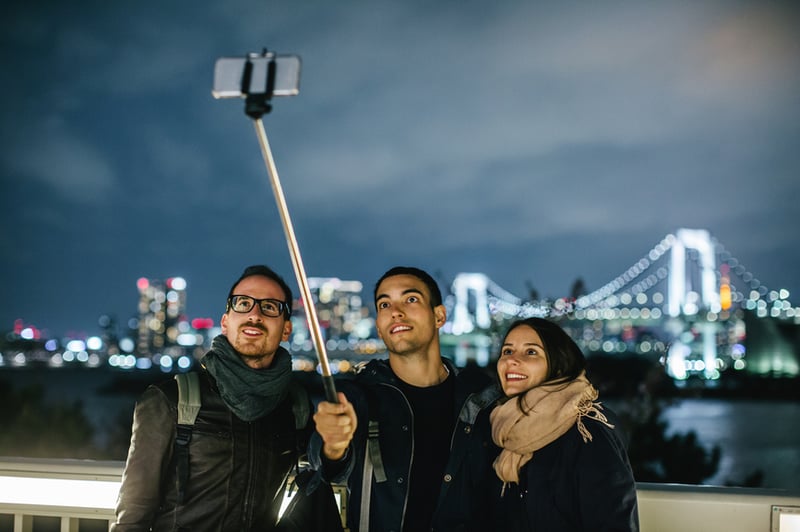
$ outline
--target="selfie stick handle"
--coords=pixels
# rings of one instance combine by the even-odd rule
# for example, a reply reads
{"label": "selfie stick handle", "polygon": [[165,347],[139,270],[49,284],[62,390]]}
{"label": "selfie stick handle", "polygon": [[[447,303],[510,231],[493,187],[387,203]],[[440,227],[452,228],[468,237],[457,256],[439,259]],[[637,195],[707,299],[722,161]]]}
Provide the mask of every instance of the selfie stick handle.
{"label": "selfie stick handle", "polygon": [[273,191],[278,207],[298,284],[300,287],[313,342],[318,356],[321,372],[326,401],[334,403],[338,403],[337,395],[333,378],[331,374],[328,359],[311,293],[291,220],[264,126],[261,117],[254,117],[254,124],[261,149],[268,171]]}

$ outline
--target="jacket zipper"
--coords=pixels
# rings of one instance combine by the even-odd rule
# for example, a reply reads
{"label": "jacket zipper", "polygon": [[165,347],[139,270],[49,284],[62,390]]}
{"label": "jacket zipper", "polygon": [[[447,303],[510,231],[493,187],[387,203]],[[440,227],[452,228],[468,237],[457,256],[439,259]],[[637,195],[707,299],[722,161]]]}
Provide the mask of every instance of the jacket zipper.
{"label": "jacket zipper", "polygon": [[[243,530],[250,530],[252,522],[253,494],[254,479],[254,475],[248,475],[249,479],[244,499],[242,520]],[[253,422],[248,422],[248,471],[252,472],[254,470],[255,452],[255,434]]]}
{"label": "jacket zipper", "polygon": [[387,383],[381,383],[381,384],[397,391],[403,399],[410,415],[410,424],[409,428],[411,444],[411,454],[406,477],[406,484],[404,500],[401,518],[400,530],[404,530],[405,519],[411,481],[411,471],[413,466],[415,450],[414,416],[411,406],[406,397],[399,388]]}

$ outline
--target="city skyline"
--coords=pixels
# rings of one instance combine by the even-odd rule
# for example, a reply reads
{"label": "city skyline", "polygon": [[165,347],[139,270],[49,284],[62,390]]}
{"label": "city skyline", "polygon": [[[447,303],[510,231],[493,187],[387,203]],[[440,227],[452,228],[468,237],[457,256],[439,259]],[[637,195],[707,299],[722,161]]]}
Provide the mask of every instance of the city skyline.
{"label": "city skyline", "polygon": [[265,123],[308,275],[360,280],[368,288],[386,269],[402,263],[427,269],[445,286],[458,272],[484,272],[507,291],[523,298],[532,286],[543,298],[565,297],[578,277],[593,291],[621,273],[666,235],[682,227],[706,229],[766,285],[800,295],[800,233],[796,224],[800,160],[800,74],[795,53],[800,46],[800,6],[780,1],[704,1],[686,4],[645,4],[628,0],[607,6],[552,1],[446,4],[411,1],[395,5],[239,0],[190,8],[146,0],[133,5],[11,1],[1,22],[5,97],[0,107],[0,247],[0,327],[9,328],[17,317],[61,335],[73,326],[91,328],[101,314],[127,319],[138,278],[186,277],[192,291],[186,303],[191,314],[219,319],[230,283],[249,264],[268,263],[295,286],[289,254],[253,129],[240,100],[215,101],[211,95],[214,60],[263,49],[301,55],[300,95],[277,100]]}
{"label": "city skyline", "polygon": [[[588,290],[580,278],[572,286],[573,291],[557,298],[543,297],[532,291],[520,297],[507,291],[482,272],[459,272],[449,284],[437,279],[448,309],[448,325],[442,330],[458,335],[477,327],[487,329],[491,314],[500,313],[507,316],[544,315],[558,316],[577,312],[580,320],[591,309],[625,306],[625,300],[633,306],[658,308],[671,315],[710,312],[708,319],[714,320],[721,311],[740,307],[755,311],[759,318],[769,316],[800,320],[800,308],[792,302],[791,293],[785,289],[764,284],[706,231],[682,228],[654,245],[644,256],[603,286]],[[188,313],[186,302],[189,282],[180,275],[164,279],[137,278],[138,304],[128,317],[105,314],[99,316],[96,325],[105,334],[139,336],[139,342],[152,342],[148,316],[165,313],[159,320],[161,327],[172,328],[173,341],[178,334],[174,328],[181,320],[196,330],[207,330],[217,326],[218,318]],[[375,316],[370,299],[371,288],[359,280],[330,277],[308,277],[307,283],[314,297],[320,323],[331,321],[330,305],[346,305],[357,319]],[[18,336],[21,330],[28,329],[26,335],[36,334],[46,338],[58,338],[44,326],[16,319],[12,329]],[[294,319],[303,321],[295,323],[295,332],[307,328],[301,293],[293,290]],[[96,334],[72,328],[63,338],[85,338]],[[341,325],[329,324],[339,337]],[[343,294],[349,294],[346,302],[336,303]],[[495,299],[491,305],[486,296]]]}
{"label": "city skyline", "polygon": [[[450,289],[443,290],[447,319],[440,330],[443,354],[462,367],[472,362],[486,367],[496,355],[498,334],[513,320],[531,316],[548,316],[559,321],[584,353],[655,358],[666,367],[669,376],[679,381],[699,376],[713,382],[729,372],[776,376],[797,376],[800,367],[793,332],[800,321],[800,307],[792,306],[787,290],[770,290],[724,249],[715,250],[707,231],[682,229],[664,239],[623,273],[595,292],[581,292],[553,301],[521,300],[480,273],[458,273]],[[137,282],[139,296],[137,317],[121,325],[106,317],[102,335],[79,339],[47,339],[46,334],[18,323],[0,358],[0,365],[25,366],[28,362],[56,367],[77,362],[96,368],[106,360],[112,367],[148,369],[157,364],[166,372],[178,367],[186,369],[203,356],[220,330],[212,319],[191,317],[186,311],[187,282],[179,276],[164,280],[140,278]],[[342,371],[367,357],[383,352],[370,299],[361,281],[310,277],[308,281],[326,351],[338,358],[337,367]],[[286,345],[295,356],[296,370],[314,371],[317,343],[312,341],[302,296],[293,297],[292,332]]]}

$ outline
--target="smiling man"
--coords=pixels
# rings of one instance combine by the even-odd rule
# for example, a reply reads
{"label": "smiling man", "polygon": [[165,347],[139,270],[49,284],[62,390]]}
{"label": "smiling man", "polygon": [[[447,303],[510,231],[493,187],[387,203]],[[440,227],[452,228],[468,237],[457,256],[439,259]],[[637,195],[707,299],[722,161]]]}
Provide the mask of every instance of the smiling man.
{"label": "smiling man", "polygon": [[117,505],[117,519],[112,529],[118,531],[151,530],[232,531],[274,531],[288,475],[307,446],[311,407],[307,393],[292,378],[291,355],[280,345],[291,333],[291,290],[282,278],[267,266],[249,266],[230,289],[221,321],[222,334],[215,337],[196,374],[201,405],[193,425],[178,424],[178,386],[173,379],[148,387],[135,408],[131,442]]}
{"label": "smiling man", "polygon": [[280,342],[288,340],[292,327],[290,319],[291,311],[291,293],[282,280],[276,280],[264,274],[250,274],[243,278],[231,288],[227,301],[227,308],[221,319],[221,327],[222,333],[247,366],[257,370],[270,367],[280,347]]}
{"label": "smiling man", "polygon": [[[488,416],[488,407],[500,394],[493,386],[481,391],[489,384],[488,379],[469,379],[440,354],[439,331],[446,321],[446,312],[438,286],[429,274],[417,268],[400,266],[390,269],[375,283],[376,328],[389,353],[388,360],[372,360],[357,373],[339,380],[339,404],[320,402],[315,417],[317,432],[312,438],[309,456],[326,481],[349,484],[348,528],[353,531],[487,530],[482,501],[494,448],[490,433],[474,430],[478,416]],[[485,418],[477,427],[488,425]]]}

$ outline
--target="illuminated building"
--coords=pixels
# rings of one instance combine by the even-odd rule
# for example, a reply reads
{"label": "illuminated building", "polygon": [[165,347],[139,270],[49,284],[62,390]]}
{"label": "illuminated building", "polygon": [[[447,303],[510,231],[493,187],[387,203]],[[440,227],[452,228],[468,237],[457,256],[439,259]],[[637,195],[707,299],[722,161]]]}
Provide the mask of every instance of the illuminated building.
{"label": "illuminated building", "polygon": [[[345,350],[354,342],[374,337],[374,321],[369,314],[369,307],[363,305],[361,294],[364,285],[358,281],[344,281],[337,278],[309,278],[308,280],[323,337],[331,350]],[[311,341],[302,301],[297,301],[293,314],[293,325],[292,348],[302,350],[311,350]]]}
{"label": "illuminated building", "polygon": [[139,293],[138,316],[138,330],[136,348],[137,353],[141,356],[153,355],[167,352],[178,345],[178,339],[181,334],[189,331],[189,325],[185,315],[186,301],[186,281],[180,277],[168,278],[165,283],[155,280],[141,278],[136,282]]}

